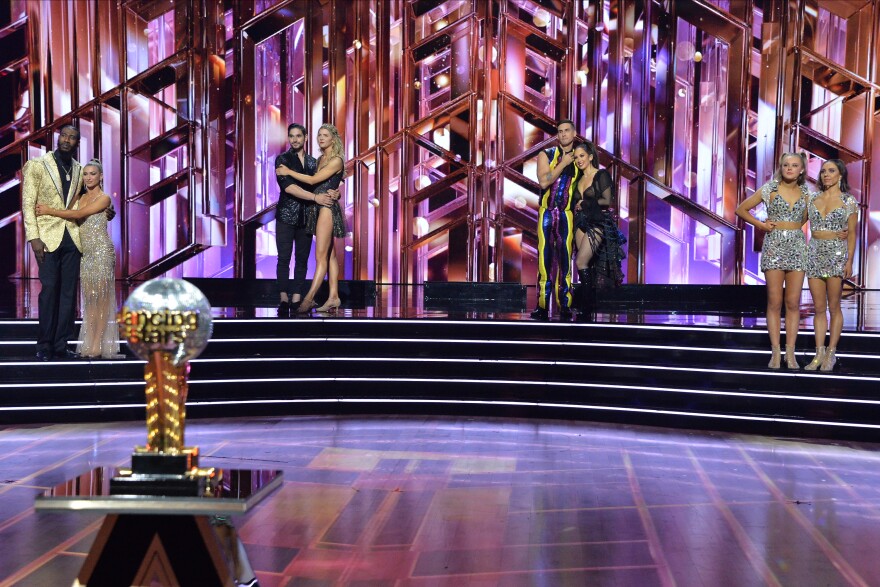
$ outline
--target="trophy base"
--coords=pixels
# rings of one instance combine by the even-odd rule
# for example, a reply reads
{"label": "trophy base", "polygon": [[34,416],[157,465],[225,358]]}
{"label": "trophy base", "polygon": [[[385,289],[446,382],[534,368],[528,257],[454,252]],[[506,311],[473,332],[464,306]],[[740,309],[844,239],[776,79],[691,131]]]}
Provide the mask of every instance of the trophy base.
{"label": "trophy base", "polygon": [[174,475],[152,474],[138,474],[132,473],[127,475],[122,472],[119,476],[113,477],[110,482],[110,495],[168,496],[175,497],[202,497],[207,493],[209,476],[197,474]]}
{"label": "trophy base", "polygon": [[198,469],[198,447],[188,447],[176,453],[161,453],[149,450],[144,447],[137,447],[132,455],[132,466],[130,470],[123,470],[110,480],[110,495],[170,496],[179,497],[200,497],[213,490],[209,483],[214,478],[214,469]]}
{"label": "trophy base", "polygon": [[186,447],[175,453],[163,453],[149,450],[145,447],[136,447],[132,457],[132,465],[131,469],[134,474],[151,475],[184,475],[198,466],[198,447]]}

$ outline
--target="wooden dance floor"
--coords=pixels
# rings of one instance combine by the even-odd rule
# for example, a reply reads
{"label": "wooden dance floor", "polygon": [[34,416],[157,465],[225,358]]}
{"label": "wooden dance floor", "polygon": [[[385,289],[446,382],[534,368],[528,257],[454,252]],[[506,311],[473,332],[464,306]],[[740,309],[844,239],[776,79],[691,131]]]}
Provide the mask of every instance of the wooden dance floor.
{"label": "wooden dance floor", "polygon": [[[877,445],[820,444],[752,436],[551,420],[418,417],[300,417],[190,421],[186,442],[201,446],[204,465],[284,470],[284,485],[251,513],[235,521],[261,586],[441,586],[611,585],[620,586],[880,585],[880,456]],[[102,520],[98,514],[36,513],[34,497],[45,489],[100,465],[126,465],[133,445],[144,442],[143,423],[73,424],[0,428],[0,586],[71,585]]]}

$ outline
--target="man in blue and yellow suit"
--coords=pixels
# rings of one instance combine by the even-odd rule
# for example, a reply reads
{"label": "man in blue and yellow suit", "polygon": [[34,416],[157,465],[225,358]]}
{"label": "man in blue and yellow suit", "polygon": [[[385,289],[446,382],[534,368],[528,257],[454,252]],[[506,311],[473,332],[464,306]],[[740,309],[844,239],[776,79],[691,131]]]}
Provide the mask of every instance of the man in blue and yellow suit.
{"label": "man in blue and yellow suit", "polygon": [[56,150],[26,162],[22,170],[22,212],[27,240],[30,244],[38,264],[41,289],[39,296],[39,328],[36,357],[42,361],[77,357],[75,353],[67,348],[68,341],[74,337],[74,326],[77,285],[80,270],[81,250],[79,227],[76,222],[49,215],[35,216],[35,207],[38,203],[59,209],[69,209],[73,207],[82,188],[82,167],[74,158],[80,139],[80,131],[75,127],[67,125],[60,129]]}
{"label": "man in blue and yellow suit", "polygon": [[539,154],[537,162],[538,181],[543,191],[540,200],[538,214],[538,306],[531,314],[532,319],[548,320],[551,294],[555,289],[558,309],[563,320],[570,319],[572,298],[571,285],[571,261],[575,228],[573,220],[574,195],[579,172],[574,163],[573,151],[576,137],[574,122],[562,119],[557,126],[557,145]]}

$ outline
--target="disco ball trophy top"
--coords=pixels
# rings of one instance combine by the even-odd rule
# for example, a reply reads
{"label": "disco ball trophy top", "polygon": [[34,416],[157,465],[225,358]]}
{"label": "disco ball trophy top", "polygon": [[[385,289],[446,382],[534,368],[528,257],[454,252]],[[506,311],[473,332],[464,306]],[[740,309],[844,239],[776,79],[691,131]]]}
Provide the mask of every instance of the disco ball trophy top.
{"label": "disco ball trophy top", "polygon": [[111,482],[111,494],[198,496],[211,491],[215,470],[198,468],[198,447],[184,447],[185,405],[188,388],[187,380],[189,369],[188,361],[198,356],[206,347],[212,332],[211,306],[201,291],[190,283],[179,279],[154,279],[140,286],[130,295],[117,316],[120,332],[134,354],[145,360],[147,444],[134,449],[131,469],[123,469]]}

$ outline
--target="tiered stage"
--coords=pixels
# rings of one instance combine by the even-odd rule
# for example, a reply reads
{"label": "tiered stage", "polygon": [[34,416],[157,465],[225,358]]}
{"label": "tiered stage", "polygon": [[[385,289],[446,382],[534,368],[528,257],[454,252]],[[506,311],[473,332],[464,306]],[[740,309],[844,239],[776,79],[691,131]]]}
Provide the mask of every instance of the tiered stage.
{"label": "tiered stage", "polygon": [[[323,413],[407,413],[553,417],[659,425],[673,427],[732,430],[784,436],[880,439],[880,401],[875,390],[880,379],[880,332],[845,332],[839,350],[840,368],[832,374],[766,369],[769,354],[766,331],[756,318],[699,314],[600,313],[594,323],[532,322],[524,311],[501,314],[392,308],[381,294],[376,306],[340,312],[339,316],[286,319],[271,318],[271,308],[217,309],[213,339],[202,356],[192,362],[188,408],[189,417]],[[143,419],[143,364],[140,360],[41,362],[31,360],[36,330],[34,319],[0,320],[0,419],[1,423]],[[807,363],[812,353],[812,333],[803,326],[797,346],[800,363]],[[867,297],[853,303],[863,312]]]}

